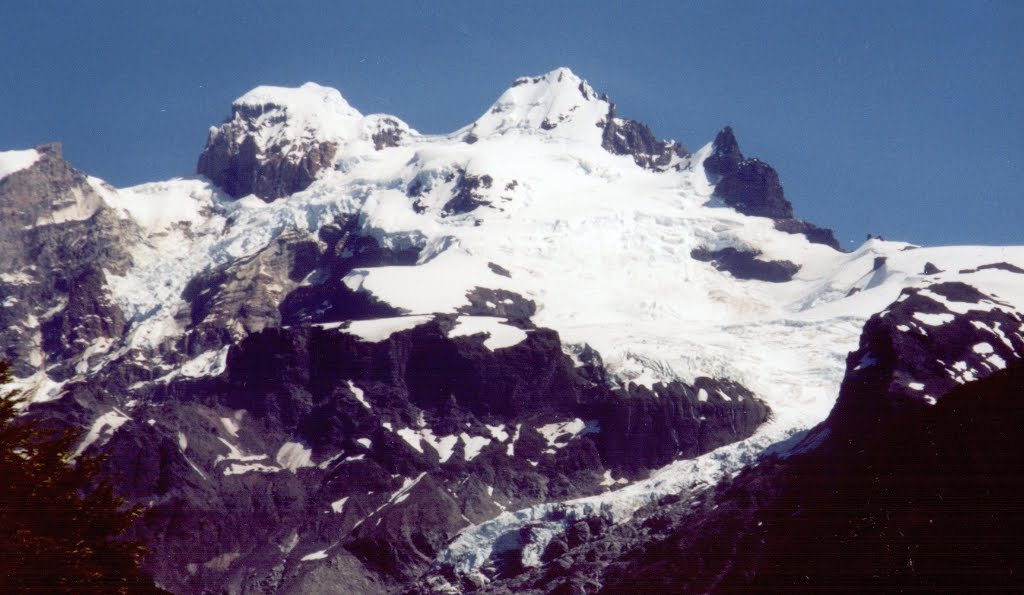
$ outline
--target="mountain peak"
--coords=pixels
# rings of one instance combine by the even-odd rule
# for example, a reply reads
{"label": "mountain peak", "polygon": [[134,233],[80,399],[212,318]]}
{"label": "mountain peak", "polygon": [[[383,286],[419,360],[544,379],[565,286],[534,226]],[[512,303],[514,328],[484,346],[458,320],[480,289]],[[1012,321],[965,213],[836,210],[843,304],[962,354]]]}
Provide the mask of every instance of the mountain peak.
{"label": "mountain peak", "polygon": [[307,188],[320,172],[329,168],[339,157],[367,153],[398,145],[406,136],[418,134],[398,118],[380,114],[365,116],[349,104],[337,89],[308,82],[299,87],[258,86],[234,101],[231,115],[219,128],[213,128],[196,169],[236,199],[252,193],[268,202]]}
{"label": "mountain peak", "polygon": [[347,118],[361,118],[362,114],[348,103],[338,90],[311,82],[307,82],[299,87],[258,86],[236,99],[232,104],[233,111],[246,111],[255,108],[261,113],[278,109],[285,111],[291,119],[322,119],[334,117]]}
{"label": "mountain peak", "polygon": [[561,67],[539,76],[518,78],[497,100],[490,109],[466,130],[470,139],[489,137],[514,132],[531,134],[544,133],[551,136],[583,141],[601,142],[601,123],[608,116],[611,104],[604,98],[599,96],[589,84],[566,67]]}

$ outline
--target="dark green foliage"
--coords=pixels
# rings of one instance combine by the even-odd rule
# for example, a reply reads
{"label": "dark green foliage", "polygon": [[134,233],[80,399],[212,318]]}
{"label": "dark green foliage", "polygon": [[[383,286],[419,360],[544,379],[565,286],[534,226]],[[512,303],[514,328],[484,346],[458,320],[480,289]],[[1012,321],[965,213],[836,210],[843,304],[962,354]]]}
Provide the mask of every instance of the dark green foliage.
{"label": "dark green foliage", "polygon": [[[13,391],[0,395],[0,591],[7,593],[31,592],[46,593],[80,593],[84,592],[125,593],[161,592],[138,569],[138,562],[144,550],[140,543],[117,539],[141,512],[141,507],[126,507],[125,501],[114,494],[111,484],[99,478],[100,458],[82,455],[72,458],[73,448],[80,438],[79,432],[48,428],[38,420],[27,420],[17,414],[24,401]],[[10,381],[9,365],[0,361],[0,385]]]}

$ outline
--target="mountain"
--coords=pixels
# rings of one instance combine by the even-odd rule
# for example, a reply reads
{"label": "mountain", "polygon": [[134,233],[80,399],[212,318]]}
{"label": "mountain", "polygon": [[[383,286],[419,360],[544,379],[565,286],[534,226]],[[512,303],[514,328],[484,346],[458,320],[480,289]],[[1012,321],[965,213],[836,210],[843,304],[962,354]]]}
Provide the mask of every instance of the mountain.
{"label": "mountain", "polygon": [[646,546],[650,531],[617,542],[572,582],[552,572],[570,556],[629,530],[664,506],[666,516],[763,457],[875,440],[891,431],[881,420],[928,411],[957,385],[983,379],[1021,359],[1024,247],[922,247],[873,239],[847,254],[829,231],[797,218],[773,167],[743,154],[730,127],[694,153],[617,114],[617,106],[565,67],[540,76],[517,79],[481,117],[449,135],[422,135],[394,116],[360,114],[338,91],[309,83],[298,88],[258,87],[236,100],[198,158],[198,176],[117,189],[63,161],[58,144],[0,154],[0,343],[32,405],[25,414],[86,431],[78,452],[104,453],[121,494],[147,509],[132,534],[151,544],[145,567],[161,587],[177,592],[366,592],[574,588],[614,583],[616,559]]}

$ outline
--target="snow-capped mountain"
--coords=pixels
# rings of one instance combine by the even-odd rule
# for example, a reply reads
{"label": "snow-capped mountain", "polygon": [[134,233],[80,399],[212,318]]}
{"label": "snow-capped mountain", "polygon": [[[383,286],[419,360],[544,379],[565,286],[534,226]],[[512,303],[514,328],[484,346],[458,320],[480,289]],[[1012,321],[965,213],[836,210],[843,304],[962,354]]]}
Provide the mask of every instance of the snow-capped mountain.
{"label": "snow-capped mountain", "polygon": [[1003,369],[1024,355],[1024,247],[922,247],[873,239],[851,252],[840,252],[831,231],[797,219],[772,166],[744,156],[730,127],[692,154],[677,142],[658,140],[644,124],[619,117],[615,104],[566,68],[518,80],[478,119],[449,135],[422,135],[392,115],[362,115],[335,90],[309,83],[298,88],[258,87],[233,102],[228,120],[211,130],[196,177],[117,189],[64,163],[57,146],[0,153],[0,247],[0,345],[34,403],[29,412],[87,430],[79,449],[110,452],[109,466],[124,493],[148,508],[136,531],[152,544],[146,568],[169,590],[381,592],[418,583],[428,590],[473,589],[496,577],[544,564],[546,547],[580,522],[624,523],[641,508],[733,475],[769,449],[814,448],[866,402],[878,403],[865,420],[911,402],[927,408],[955,386]]}

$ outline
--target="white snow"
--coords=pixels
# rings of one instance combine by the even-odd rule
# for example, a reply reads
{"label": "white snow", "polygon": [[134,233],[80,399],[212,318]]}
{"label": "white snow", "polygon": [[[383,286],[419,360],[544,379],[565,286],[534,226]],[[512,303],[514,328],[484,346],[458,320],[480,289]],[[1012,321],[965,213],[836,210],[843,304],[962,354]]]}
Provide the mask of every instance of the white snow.
{"label": "white snow", "polygon": [[232,462],[227,466],[223,472],[224,476],[239,475],[251,472],[274,473],[281,471],[280,468],[266,465],[259,463],[236,463]]}
{"label": "white snow", "polygon": [[484,342],[484,346],[491,350],[507,348],[518,344],[527,338],[526,331],[508,324],[506,319],[482,316],[459,316],[454,327],[447,335],[450,337],[470,336],[483,333],[489,335]]}
{"label": "white snow", "polygon": [[[352,321],[348,327],[340,330],[348,334],[356,336],[367,342],[380,342],[388,339],[392,334],[410,329],[430,321],[434,317],[427,315],[409,316],[368,320]],[[317,326],[329,329],[339,327],[341,323],[330,323]]]}
{"label": "white snow", "polygon": [[920,391],[924,389],[925,385],[921,383],[917,382],[912,382],[907,385],[910,389],[917,391]]}
{"label": "white snow", "polygon": [[313,467],[312,458],[312,450],[303,444],[296,442],[286,442],[279,449],[275,457],[276,462],[283,468],[295,473],[299,468],[308,467]]}
{"label": "white snow", "polygon": [[464,446],[465,452],[465,460],[470,461],[474,459],[484,447],[490,444],[491,440],[487,438],[479,436],[473,436],[463,432],[460,436]]}
{"label": "white snow", "polygon": [[372,443],[371,439],[367,438],[360,438],[355,441],[368,449],[371,447]]}
{"label": "white snow", "polygon": [[513,435],[507,446],[506,452],[507,456],[511,457],[514,456],[514,448],[515,444],[519,437],[522,425],[523,424],[517,424]]}
{"label": "white snow", "polygon": [[73,458],[78,456],[82,453],[90,446],[100,440],[106,441],[125,423],[131,420],[129,416],[115,407],[111,410],[101,415],[94,421],[86,435],[79,444],[72,455]]}
{"label": "white snow", "polygon": [[601,480],[600,485],[607,487],[611,487],[617,485],[627,484],[628,480],[624,478],[613,479],[611,470],[606,470],[603,475],[602,482]]}
{"label": "white snow", "polygon": [[348,382],[348,387],[355,397],[367,410],[371,410],[371,406],[365,398],[364,391],[358,387],[350,380]]}
{"label": "white snow", "polygon": [[216,455],[214,465],[218,464],[222,461],[233,461],[248,462],[264,460],[269,457],[265,454],[248,454],[239,447],[224,439],[218,436],[218,441],[228,448],[228,455]]}
{"label": "white snow", "polygon": [[4,151],[0,152],[0,180],[16,172],[30,167],[40,158],[40,154],[34,149],[20,150]]}
{"label": "white snow", "polygon": [[455,435],[436,437],[430,428],[424,428],[416,430],[408,428],[401,428],[396,433],[411,446],[418,451],[422,453],[424,452],[422,444],[427,443],[437,451],[441,464],[450,459],[454,452],[454,446],[458,441],[459,437]]}
{"label": "white snow", "polygon": [[578,435],[582,435],[599,432],[599,428],[596,420],[585,422],[581,419],[577,418],[572,420],[547,424],[541,426],[537,428],[538,432],[544,437],[548,444],[549,448],[560,448],[565,446],[570,440]]}
{"label": "white snow", "polygon": [[920,312],[914,312],[913,317],[925,324],[931,326],[939,326],[951,322],[955,318],[953,314],[945,313],[932,314]]}
{"label": "white snow", "polygon": [[602,130],[596,125],[607,117],[610,105],[607,101],[599,99],[598,94],[584,81],[567,68],[560,68],[539,77],[527,77],[518,79],[514,85],[502,94],[489,110],[472,125],[456,134],[470,133],[483,138],[512,133],[530,135],[543,135],[547,137],[600,145]]}
{"label": "white snow", "polygon": [[225,417],[221,417],[220,420],[222,425],[228,433],[232,436],[236,438],[238,437],[239,426],[235,420],[231,418]]}
{"label": "white snow", "polygon": [[[423,472],[414,479],[404,478],[402,487],[400,488],[389,497],[387,504],[398,504],[405,500],[408,496],[410,491],[426,476],[427,472]],[[378,511],[384,507],[382,506]]]}
{"label": "white snow", "polygon": [[1003,358],[997,354],[991,352],[986,358],[985,362],[992,367],[997,370],[1007,368],[1007,363]]}
{"label": "white snow", "polygon": [[343,512],[345,504],[349,498],[347,496],[342,498],[331,503],[331,508],[335,513],[339,513]]}
{"label": "white snow", "polygon": [[[284,147],[285,157],[296,161],[303,156],[299,148],[305,142],[334,142],[342,146],[340,154],[350,156],[375,151],[372,135],[387,125],[396,125],[406,135],[415,136],[417,133],[395,117],[375,115],[364,116],[349,104],[337,90],[310,82],[297,88],[262,86],[255,88],[234,101],[232,105],[262,108],[263,112],[247,129],[254,129],[254,137],[258,148],[261,152],[272,146]],[[223,134],[223,130],[213,129],[211,135]]]}
{"label": "white snow", "polygon": [[991,344],[985,342],[981,342],[973,346],[972,350],[976,353],[981,355],[994,353],[994,349]]}
{"label": "white snow", "polygon": [[326,548],[325,550],[320,550],[306,555],[301,558],[300,561],[313,561],[327,558],[328,556]]}
{"label": "white snow", "polygon": [[187,377],[194,378],[209,376],[216,376],[222,373],[226,368],[226,360],[229,347],[226,346],[218,350],[208,351],[185,363],[179,369],[180,375]]}
{"label": "white snow", "polygon": [[499,442],[505,442],[509,437],[504,424],[495,426],[486,425],[488,431],[493,438]]}

